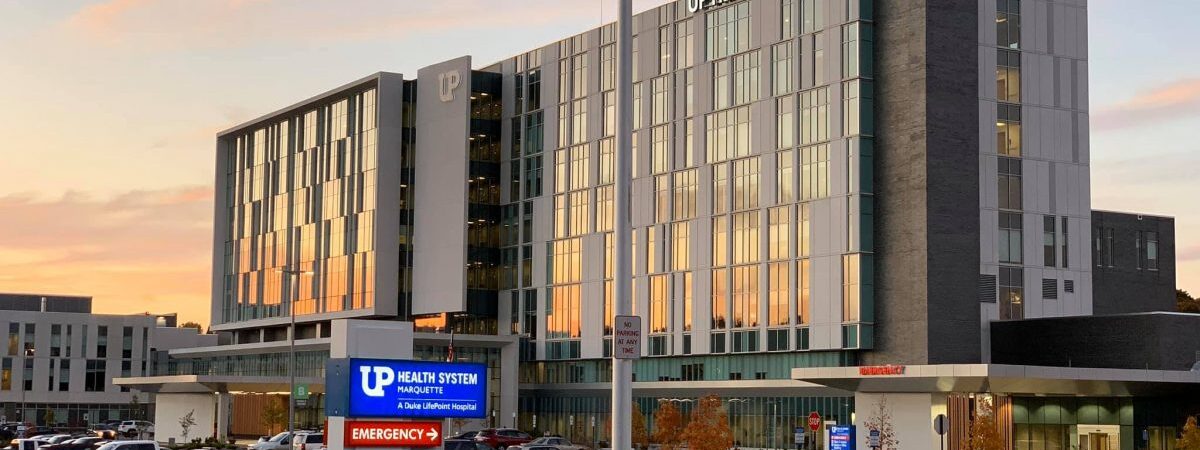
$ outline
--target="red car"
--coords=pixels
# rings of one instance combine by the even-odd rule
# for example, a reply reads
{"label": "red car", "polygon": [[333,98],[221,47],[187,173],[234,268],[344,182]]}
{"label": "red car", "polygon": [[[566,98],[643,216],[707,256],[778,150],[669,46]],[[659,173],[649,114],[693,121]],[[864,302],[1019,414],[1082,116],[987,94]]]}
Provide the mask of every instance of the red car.
{"label": "red car", "polygon": [[475,437],[476,441],[487,445],[498,450],[504,450],[510,446],[514,446],[526,443],[532,441],[532,436],[519,430],[502,428],[503,429],[488,429],[480,430]]}

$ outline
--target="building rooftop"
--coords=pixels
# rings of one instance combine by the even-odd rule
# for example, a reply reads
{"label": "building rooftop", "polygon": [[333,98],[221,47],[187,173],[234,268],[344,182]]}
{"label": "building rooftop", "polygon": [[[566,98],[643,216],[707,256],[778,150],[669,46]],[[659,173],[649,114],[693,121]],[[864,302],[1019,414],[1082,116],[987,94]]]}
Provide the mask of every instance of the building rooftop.
{"label": "building rooftop", "polygon": [[[15,311],[82,313],[92,313],[92,296],[76,296],[45,294],[7,293],[0,293],[0,310]],[[41,305],[44,298],[45,308]]]}

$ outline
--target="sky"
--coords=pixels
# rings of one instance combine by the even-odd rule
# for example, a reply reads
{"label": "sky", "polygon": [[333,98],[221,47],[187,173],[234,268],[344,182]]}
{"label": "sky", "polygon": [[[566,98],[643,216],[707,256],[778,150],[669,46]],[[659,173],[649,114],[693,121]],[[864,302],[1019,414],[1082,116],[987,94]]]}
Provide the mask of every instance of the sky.
{"label": "sky", "polygon": [[[180,312],[181,319],[209,323],[215,132],[380,70],[414,75],[419,67],[471,53],[477,65],[488,64],[615,19],[615,0],[338,0],[132,0],[76,1],[4,0],[0,2],[0,155],[0,291],[92,295],[97,313]],[[1179,287],[1200,294],[1200,185],[1190,178],[1200,165],[1200,142],[1191,135],[1200,124],[1200,60],[1191,31],[1198,7],[1193,0],[1141,0],[1131,9],[1127,0],[1089,0],[1092,208],[1175,216]],[[666,0],[635,0],[635,12],[661,4]]]}

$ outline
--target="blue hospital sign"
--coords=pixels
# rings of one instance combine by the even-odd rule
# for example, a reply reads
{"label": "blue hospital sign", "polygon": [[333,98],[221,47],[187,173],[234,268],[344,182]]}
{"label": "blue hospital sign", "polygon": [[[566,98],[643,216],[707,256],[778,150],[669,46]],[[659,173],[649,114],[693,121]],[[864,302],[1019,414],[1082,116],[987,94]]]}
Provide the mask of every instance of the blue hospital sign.
{"label": "blue hospital sign", "polygon": [[829,429],[829,450],[855,450],[855,426],[831,426]]}
{"label": "blue hospital sign", "polygon": [[382,418],[486,418],[487,380],[487,368],[484,364],[466,363],[451,363],[393,360],[351,359],[349,363],[349,394],[348,417]]}

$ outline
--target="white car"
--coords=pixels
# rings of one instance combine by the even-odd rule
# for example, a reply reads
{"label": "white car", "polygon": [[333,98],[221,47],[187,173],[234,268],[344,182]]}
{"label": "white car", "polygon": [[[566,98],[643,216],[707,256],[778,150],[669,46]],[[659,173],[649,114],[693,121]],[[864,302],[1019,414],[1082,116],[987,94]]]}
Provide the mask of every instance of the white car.
{"label": "white car", "polygon": [[126,441],[116,441],[110,442],[99,447],[97,450],[161,450],[157,442],[149,440],[130,440]]}
{"label": "white car", "polygon": [[154,424],[148,421],[132,420],[121,421],[116,430],[121,434],[125,435],[141,433],[154,433]]}
{"label": "white car", "polygon": [[50,445],[49,441],[38,438],[29,438],[27,439],[15,439],[12,441],[11,448],[18,450],[36,450],[40,447],[46,445]]}
{"label": "white car", "polygon": [[315,432],[303,432],[297,433],[292,445],[292,450],[320,450],[323,446],[324,437],[323,433]]}
{"label": "white car", "polygon": [[256,443],[249,445],[249,450],[290,450],[291,446],[291,441],[289,432],[285,431],[273,436],[260,438]]}
{"label": "white car", "polygon": [[586,450],[585,446],[573,444],[570,440],[562,437],[539,437],[527,443],[509,447],[515,449],[540,449],[549,447],[559,450]]}

